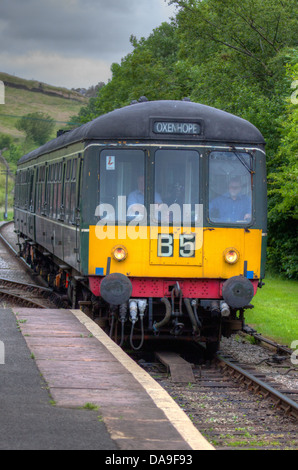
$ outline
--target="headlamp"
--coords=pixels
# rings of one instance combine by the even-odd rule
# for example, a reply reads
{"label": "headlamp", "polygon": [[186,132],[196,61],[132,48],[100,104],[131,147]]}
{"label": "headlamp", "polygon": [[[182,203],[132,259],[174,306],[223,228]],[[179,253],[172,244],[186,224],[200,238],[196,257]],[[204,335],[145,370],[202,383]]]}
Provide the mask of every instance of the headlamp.
{"label": "headlamp", "polygon": [[234,264],[238,261],[240,256],[238,251],[234,248],[228,248],[228,249],[224,251],[224,257],[225,261],[229,264]]}
{"label": "headlamp", "polygon": [[120,262],[121,261],[125,260],[128,254],[127,250],[124,246],[120,245],[114,247],[112,251],[112,255],[115,260]]}

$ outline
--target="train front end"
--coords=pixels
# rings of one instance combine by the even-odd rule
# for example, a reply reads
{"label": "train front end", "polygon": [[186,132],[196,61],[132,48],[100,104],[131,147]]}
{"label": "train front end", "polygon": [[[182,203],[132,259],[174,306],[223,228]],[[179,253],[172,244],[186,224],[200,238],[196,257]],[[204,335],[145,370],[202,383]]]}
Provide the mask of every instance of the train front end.
{"label": "train front end", "polygon": [[266,177],[264,143],[260,133],[249,123],[226,113],[193,103],[177,102],[154,102],[138,104],[124,109],[120,115],[121,123],[125,117],[126,137],[122,131],[117,141],[113,139],[91,143],[85,155],[84,176],[85,194],[83,198],[82,215],[86,213],[82,234],[84,241],[85,269],[93,297],[93,310],[112,337],[121,345],[128,341],[133,349],[140,349],[148,338],[188,340],[204,343],[209,351],[217,350],[222,333],[227,336],[243,327],[245,309],[252,307],[251,302],[264,275],[266,236]]}

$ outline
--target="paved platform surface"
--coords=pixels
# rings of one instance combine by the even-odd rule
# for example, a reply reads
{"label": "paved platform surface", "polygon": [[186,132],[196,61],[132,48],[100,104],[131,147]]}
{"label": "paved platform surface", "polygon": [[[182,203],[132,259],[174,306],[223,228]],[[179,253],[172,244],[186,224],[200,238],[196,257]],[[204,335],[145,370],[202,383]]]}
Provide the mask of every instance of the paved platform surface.
{"label": "paved platform surface", "polygon": [[[50,398],[46,383],[41,375],[21,333],[18,329],[15,316],[10,309],[0,309],[0,340],[4,345],[5,358],[0,357],[0,450],[108,450],[113,451],[118,449],[117,443],[112,440],[103,421],[98,420],[98,412],[84,409],[70,409],[54,406],[50,402]],[[4,347],[0,347],[2,353]]]}
{"label": "paved platform surface", "polygon": [[[0,436],[0,448],[80,448],[131,450],[209,450],[213,447],[206,441],[179,407],[151,377],[133,361],[93,322],[79,310],[47,310],[15,308],[13,313],[9,310],[0,310],[0,340],[5,342],[6,363],[0,367],[0,392],[1,404],[0,429],[5,431],[5,437]],[[97,410],[78,409],[90,404]],[[56,406],[49,404],[49,393]],[[16,320],[21,330],[22,334],[16,329]]]}

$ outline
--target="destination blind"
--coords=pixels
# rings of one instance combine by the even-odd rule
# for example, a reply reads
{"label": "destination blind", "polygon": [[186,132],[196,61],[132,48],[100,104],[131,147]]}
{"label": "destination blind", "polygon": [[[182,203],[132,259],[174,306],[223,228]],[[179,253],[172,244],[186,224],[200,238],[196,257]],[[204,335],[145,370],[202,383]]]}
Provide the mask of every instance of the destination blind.
{"label": "destination blind", "polygon": [[199,135],[201,132],[201,128],[200,124],[193,122],[179,122],[159,121],[154,122],[153,131],[159,134],[174,134],[195,135]]}

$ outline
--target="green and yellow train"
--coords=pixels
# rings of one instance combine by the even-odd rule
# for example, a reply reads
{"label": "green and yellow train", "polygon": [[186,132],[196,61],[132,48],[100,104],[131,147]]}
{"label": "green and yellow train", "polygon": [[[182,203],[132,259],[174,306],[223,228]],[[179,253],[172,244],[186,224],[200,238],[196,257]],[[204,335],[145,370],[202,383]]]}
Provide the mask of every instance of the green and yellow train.
{"label": "green and yellow train", "polygon": [[222,334],[227,335],[243,327],[244,315],[264,276],[267,229],[265,143],[261,133],[249,122],[220,110],[188,101],[148,101],[144,99],[105,115],[60,136],[21,158],[18,163],[15,194],[15,228],[20,240],[21,251],[35,271],[44,276],[50,286],[67,294],[72,307],[85,306],[119,344],[129,341],[134,349],[140,349],[147,338],[194,340],[205,344],[208,351],[216,351]]}

